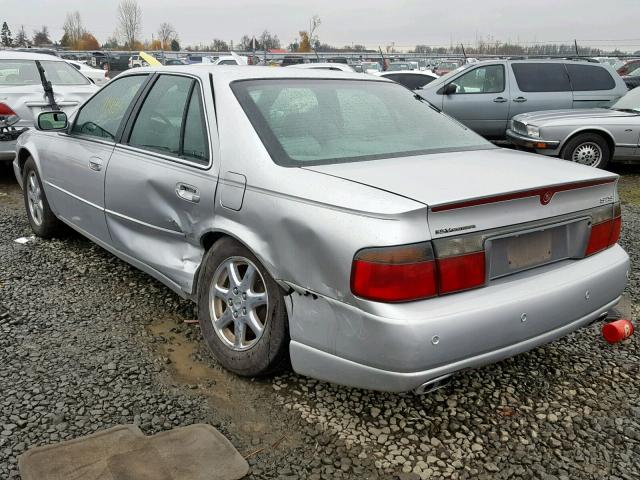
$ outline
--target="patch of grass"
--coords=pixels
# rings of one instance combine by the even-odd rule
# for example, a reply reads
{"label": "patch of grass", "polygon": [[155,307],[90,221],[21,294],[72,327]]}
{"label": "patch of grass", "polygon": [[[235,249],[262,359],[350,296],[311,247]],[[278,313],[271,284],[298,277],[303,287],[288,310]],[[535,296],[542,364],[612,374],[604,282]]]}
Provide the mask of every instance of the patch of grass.
{"label": "patch of grass", "polygon": [[630,205],[640,206],[640,177],[633,175],[626,175],[621,177],[618,185],[620,197],[623,204]]}

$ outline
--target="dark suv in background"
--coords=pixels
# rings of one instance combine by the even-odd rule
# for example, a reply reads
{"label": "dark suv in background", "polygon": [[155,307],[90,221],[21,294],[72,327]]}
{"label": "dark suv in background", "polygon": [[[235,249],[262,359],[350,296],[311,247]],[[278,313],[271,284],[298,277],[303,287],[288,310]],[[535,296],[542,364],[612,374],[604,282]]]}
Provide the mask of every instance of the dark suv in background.
{"label": "dark suv in background", "polygon": [[539,59],[502,59],[468,64],[428,84],[420,91],[420,95],[479,134],[492,139],[504,139],[509,120],[515,115],[532,111],[603,107],[610,106],[627,92],[627,87],[622,79],[610,65],[581,60]]}

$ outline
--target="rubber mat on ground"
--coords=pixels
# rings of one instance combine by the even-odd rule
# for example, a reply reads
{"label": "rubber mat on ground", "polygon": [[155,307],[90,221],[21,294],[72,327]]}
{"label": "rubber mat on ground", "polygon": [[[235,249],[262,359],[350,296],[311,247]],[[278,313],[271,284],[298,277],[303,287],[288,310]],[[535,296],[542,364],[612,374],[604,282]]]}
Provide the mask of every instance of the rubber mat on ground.
{"label": "rubber mat on ground", "polygon": [[237,480],[246,475],[249,468],[247,462],[223,435],[210,425],[198,424],[159,433],[152,436],[146,436],[134,425],[122,425],[85,437],[53,445],[34,448],[19,457],[19,466],[22,480]]}

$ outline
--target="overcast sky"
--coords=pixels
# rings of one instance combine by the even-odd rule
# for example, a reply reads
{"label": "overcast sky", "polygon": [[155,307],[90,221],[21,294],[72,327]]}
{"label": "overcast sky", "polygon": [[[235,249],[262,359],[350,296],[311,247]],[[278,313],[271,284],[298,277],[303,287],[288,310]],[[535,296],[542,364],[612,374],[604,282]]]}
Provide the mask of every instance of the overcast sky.
{"label": "overcast sky", "polygon": [[[640,0],[538,0],[528,1],[502,0],[326,0],[319,2],[294,0],[138,0],[143,12],[143,37],[150,39],[161,22],[168,21],[174,25],[183,45],[210,41],[214,38],[237,42],[243,34],[256,35],[265,29],[277,34],[284,47],[295,39],[299,30],[307,28],[310,17],[315,13],[321,17],[320,40],[338,46],[355,43],[371,46],[394,44],[399,47],[412,47],[416,44],[446,46],[452,41],[473,44],[477,38],[491,36],[495,39],[525,42],[540,41],[570,41],[575,38],[585,45],[602,46],[614,45],[624,50],[640,50]],[[55,40],[60,38],[66,12],[79,10],[86,27],[103,43],[116,29],[117,0],[0,0],[0,21],[6,21],[14,32],[23,24],[29,35],[43,24],[48,26]]]}

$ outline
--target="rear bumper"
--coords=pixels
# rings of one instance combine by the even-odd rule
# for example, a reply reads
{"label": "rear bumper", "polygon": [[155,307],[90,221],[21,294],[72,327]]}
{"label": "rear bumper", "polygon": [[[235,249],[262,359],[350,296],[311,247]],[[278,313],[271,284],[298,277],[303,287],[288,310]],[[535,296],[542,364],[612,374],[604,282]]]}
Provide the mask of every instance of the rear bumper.
{"label": "rear bumper", "polygon": [[463,369],[474,368],[510,357],[555,340],[591,323],[601,317],[617,303],[626,283],[630,261],[625,251],[617,246],[580,261],[568,261],[526,272],[494,282],[485,288],[423,301],[389,306],[379,314],[375,315],[337,301],[309,295],[292,294],[290,351],[293,368],[298,373],[336,383],[373,390],[400,391],[413,390],[426,382]]}
{"label": "rear bumper", "polygon": [[539,153],[547,155],[556,155],[560,145],[560,141],[552,140],[538,139],[522,135],[510,129],[506,130],[506,138],[513,144],[528,149],[533,150]]}

